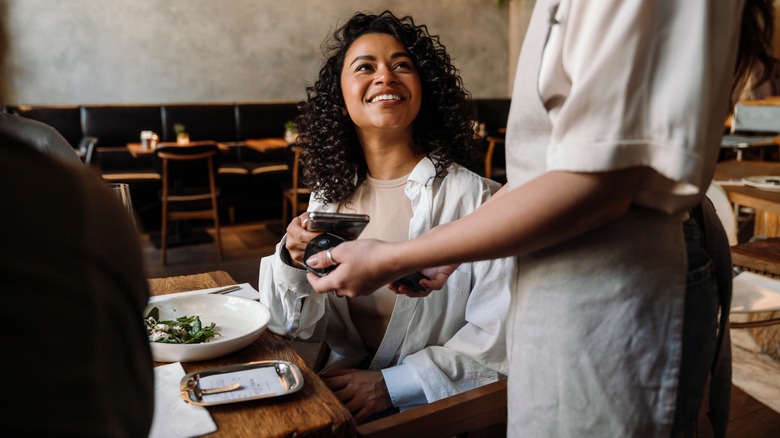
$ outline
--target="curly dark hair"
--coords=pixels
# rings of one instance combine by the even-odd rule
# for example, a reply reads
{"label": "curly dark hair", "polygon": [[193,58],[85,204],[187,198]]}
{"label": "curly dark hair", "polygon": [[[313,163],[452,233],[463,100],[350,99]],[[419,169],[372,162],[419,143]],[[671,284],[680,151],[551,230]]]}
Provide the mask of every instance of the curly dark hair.
{"label": "curly dark hair", "polygon": [[420,78],[422,90],[421,107],[413,125],[413,141],[415,152],[424,154],[434,159],[438,177],[444,177],[448,166],[454,162],[469,166],[474,159],[476,151],[473,139],[474,131],[472,125],[473,114],[469,94],[463,87],[458,70],[452,65],[450,57],[436,35],[429,35],[426,25],[416,25],[410,15],[399,18],[388,10],[376,15],[357,13],[335,31],[330,42],[324,46],[326,59],[315,85],[307,87],[307,99],[299,105],[300,114],[295,121],[301,147],[302,181],[326,203],[346,201],[366,178],[367,166],[353,122],[343,113],[344,103],[340,79],[346,53],[354,41],[365,34],[380,33],[392,35],[402,43],[415,66]]}

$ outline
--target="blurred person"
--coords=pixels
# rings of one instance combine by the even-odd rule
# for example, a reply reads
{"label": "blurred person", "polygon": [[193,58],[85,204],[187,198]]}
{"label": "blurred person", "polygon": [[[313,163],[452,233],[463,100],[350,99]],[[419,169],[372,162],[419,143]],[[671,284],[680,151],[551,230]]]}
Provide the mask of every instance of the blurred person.
{"label": "blurred person", "polygon": [[[43,124],[3,113],[0,117],[0,207],[0,276],[4,301],[0,315],[7,332],[4,342],[4,380],[2,394],[6,401],[0,416],[2,431],[9,436],[84,436],[147,437],[151,427],[154,399],[152,359],[143,323],[143,313],[148,296],[139,243],[132,220],[122,206],[104,186],[101,180],[81,164],[70,145],[53,128]],[[5,3],[0,2],[0,65],[4,59],[7,40],[2,21]]]}
{"label": "blurred person", "polygon": [[[703,389],[711,367],[716,368],[710,405],[716,437],[726,433],[730,379],[727,314],[730,297],[729,257],[722,228],[712,217],[711,207],[703,198],[713,174],[726,114],[755,63],[771,64],[765,30],[773,26],[770,0],[657,2],[644,0],[595,2],[537,0],[521,53],[507,130],[507,186],[482,207],[465,218],[438,227],[408,242],[386,242],[364,239],[334,247],[328,259],[319,253],[306,262],[319,269],[337,264],[336,270],[321,278],[309,273],[309,281],[318,292],[332,291],[349,297],[367,294],[405,272],[447,264],[515,255],[519,266],[507,333],[510,363],[509,436],[694,436]],[[719,308],[725,319],[717,322]]]}
{"label": "blurred person", "polygon": [[4,188],[0,201],[0,229],[6,230],[0,238],[0,276],[3,280],[4,302],[0,315],[10,333],[4,341],[7,377],[3,394],[9,401],[0,416],[4,431],[13,435],[23,434],[139,437],[148,435],[153,411],[153,380],[151,355],[143,323],[143,313],[148,297],[139,244],[133,223],[127,212],[96,176],[79,162],[71,163],[0,135],[0,186]]}
{"label": "blurred person", "polygon": [[60,133],[55,128],[40,122],[8,113],[0,112],[0,134],[5,140],[27,145],[45,154],[56,157],[64,161],[75,164],[80,164],[82,163],[74,149]]}
{"label": "blurred person", "polygon": [[[500,186],[458,165],[471,159],[473,132],[467,92],[462,88],[460,76],[440,40],[408,16],[399,18],[387,10],[377,15],[357,13],[335,32],[315,85],[307,88],[308,97],[296,122],[301,144],[304,183],[315,190],[308,211],[369,214],[371,221],[359,237],[401,241],[416,237],[433,226],[463,217],[487,200]],[[378,287],[372,296],[353,298],[313,292],[301,263],[307,243],[320,233],[309,231],[308,212],[292,220],[275,254],[262,260],[259,281],[262,302],[271,308],[270,331],[300,340],[325,341],[331,353],[321,378],[360,422],[394,410],[433,401],[504,378],[506,363],[504,328],[515,264],[509,259],[462,264],[448,278],[441,291],[422,300],[398,295],[385,287]]]}

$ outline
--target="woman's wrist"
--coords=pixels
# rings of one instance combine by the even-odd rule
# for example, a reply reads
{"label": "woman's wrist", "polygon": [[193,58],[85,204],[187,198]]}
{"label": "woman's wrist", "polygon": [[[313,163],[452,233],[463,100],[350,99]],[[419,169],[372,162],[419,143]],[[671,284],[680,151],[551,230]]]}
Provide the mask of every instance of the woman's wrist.
{"label": "woman's wrist", "polygon": [[297,268],[297,267],[292,259],[291,255],[289,251],[286,247],[286,234],[282,239],[279,245],[279,256],[282,261],[287,265],[291,267]]}

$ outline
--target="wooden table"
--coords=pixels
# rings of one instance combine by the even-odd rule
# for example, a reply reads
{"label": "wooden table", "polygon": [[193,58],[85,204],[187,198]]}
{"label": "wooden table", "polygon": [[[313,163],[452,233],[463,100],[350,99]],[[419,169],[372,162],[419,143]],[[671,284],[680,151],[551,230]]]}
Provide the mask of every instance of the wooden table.
{"label": "wooden table", "polygon": [[[780,213],[780,192],[768,191],[745,185],[723,183],[722,186],[726,191],[730,201],[735,204],[752,208],[756,210],[754,234],[772,237],[780,236],[780,221],[778,217]],[[780,175],[780,163],[776,162],[756,161],[726,161],[717,164],[714,176],[714,181],[730,181],[739,182],[743,177],[765,175]]]}
{"label": "wooden table", "polygon": [[245,142],[246,146],[250,148],[259,152],[264,153],[270,150],[285,148],[290,144],[283,138],[261,138],[259,139],[247,139]]}
{"label": "wooden table", "polygon": [[[357,434],[353,417],[321,380],[307,365],[287,341],[266,330],[255,343],[235,353],[219,358],[201,362],[181,363],[186,373],[219,366],[262,360],[285,360],[296,364],[302,372],[305,384],[298,392],[280,398],[242,402],[231,404],[207,407],[218,427],[218,431],[208,436],[230,437],[260,436],[279,437],[285,436],[352,437]],[[156,279],[149,279],[150,295],[163,295],[177,292],[237,284],[224,270],[207,273]]]}
{"label": "wooden table", "polygon": [[[219,149],[224,151],[229,150],[229,146],[223,143],[209,140],[203,141],[192,141],[185,145],[181,145],[175,142],[159,142],[156,147],[171,146],[191,146],[212,145],[216,145]],[[127,143],[126,147],[132,156],[136,158],[154,154],[155,149],[151,148],[143,148],[141,143]]]}

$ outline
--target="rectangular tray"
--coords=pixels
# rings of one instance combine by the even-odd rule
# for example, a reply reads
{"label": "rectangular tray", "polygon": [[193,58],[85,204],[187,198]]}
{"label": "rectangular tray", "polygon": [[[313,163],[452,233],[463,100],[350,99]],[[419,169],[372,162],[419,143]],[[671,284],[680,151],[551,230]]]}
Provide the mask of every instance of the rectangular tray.
{"label": "rectangular tray", "polygon": [[[189,373],[184,376],[180,382],[180,391],[182,399],[187,403],[203,406],[210,406],[283,396],[300,390],[304,383],[302,375],[298,367],[294,364],[286,361],[275,360],[224,366]],[[236,389],[219,390],[239,382],[240,386]],[[216,389],[216,393],[203,393]]]}

